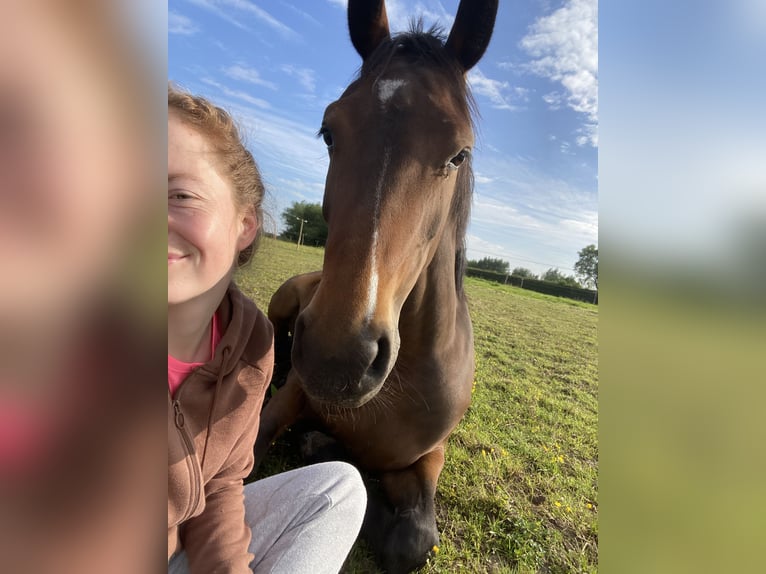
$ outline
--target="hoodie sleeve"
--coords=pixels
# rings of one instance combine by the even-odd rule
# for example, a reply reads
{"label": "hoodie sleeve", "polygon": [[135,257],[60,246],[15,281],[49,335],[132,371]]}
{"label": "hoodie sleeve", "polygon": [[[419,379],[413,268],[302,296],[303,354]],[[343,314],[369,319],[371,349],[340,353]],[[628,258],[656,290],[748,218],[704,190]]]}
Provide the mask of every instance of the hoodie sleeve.
{"label": "hoodie sleeve", "polygon": [[[252,469],[254,461],[253,451],[258,429],[265,388],[271,378],[272,365],[262,370],[246,366],[239,375],[240,379],[251,379],[245,384],[252,385],[257,389],[244,406],[246,414],[242,420],[229,422],[240,427],[242,431],[220,470],[205,486],[205,508],[202,514],[185,522],[182,536],[191,574],[251,574],[250,563],[253,557],[248,550],[251,537],[250,527],[245,521],[243,482]],[[231,418],[237,418],[235,412]]]}

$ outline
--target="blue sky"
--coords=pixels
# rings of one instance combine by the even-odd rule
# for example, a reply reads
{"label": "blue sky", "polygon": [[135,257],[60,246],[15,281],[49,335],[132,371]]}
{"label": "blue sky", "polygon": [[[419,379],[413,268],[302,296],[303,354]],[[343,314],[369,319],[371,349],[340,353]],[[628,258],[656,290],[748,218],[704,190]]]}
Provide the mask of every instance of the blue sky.
{"label": "blue sky", "polygon": [[[554,266],[569,274],[581,247],[598,242],[598,61],[597,0],[527,0],[515,2],[501,0],[495,31],[486,55],[468,75],[481,115],[474,157],[476,187],[468,243],[469,258],[500,257],[539,274]],[[316,136],[325,106],[337,98],[354,77],[361,62],[350,43],[346,26],[345,0],[170,0],[168,19],[168,75],[172,81],[229,109],[243,126],[270,193],[267,208],[278,226],[280,212],[296,200],[321,202],[328,161],[324,144]],[[406,29],[412,17],[422,17],[427,24],[438,22],[450,29],[459,0],[386,1],[392,32]]]}

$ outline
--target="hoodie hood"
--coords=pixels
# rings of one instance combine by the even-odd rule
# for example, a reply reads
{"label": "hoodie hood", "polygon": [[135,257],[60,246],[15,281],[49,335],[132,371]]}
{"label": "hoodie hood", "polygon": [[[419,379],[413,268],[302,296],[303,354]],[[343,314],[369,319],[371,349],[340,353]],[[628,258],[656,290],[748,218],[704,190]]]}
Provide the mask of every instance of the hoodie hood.
{"label": "hoodie hood", "polygon": [[269,347],[270,342],[264,340],[262,336],[255,337],[249,336],[255,332],[260,335],[263,326],[256,324],[264,320],[264,316],[250,299],[244,295],[232,281],[217,311],[220,322],[220,328],[223,334],[212,359],[199,368],[199,373],[212,381],[228,375],[236,368],[240,360],[252,366],[257,364]]}

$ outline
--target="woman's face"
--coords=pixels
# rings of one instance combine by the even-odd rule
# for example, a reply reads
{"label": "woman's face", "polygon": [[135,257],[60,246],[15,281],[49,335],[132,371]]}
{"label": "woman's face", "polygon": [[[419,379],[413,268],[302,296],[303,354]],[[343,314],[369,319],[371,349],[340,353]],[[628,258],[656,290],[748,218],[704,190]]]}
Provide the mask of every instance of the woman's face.
{"label": "woman's face", "polygon": [[201,134],[181,121],[174,112],[170,112],[168,122],[168,305],[183,303],[208,293],[216,286],[229,281],[238,253],[252,242],[257,232],[257,222],[251,211],[241,211],[236,204],[232,187],[219,171],[214,150]]}

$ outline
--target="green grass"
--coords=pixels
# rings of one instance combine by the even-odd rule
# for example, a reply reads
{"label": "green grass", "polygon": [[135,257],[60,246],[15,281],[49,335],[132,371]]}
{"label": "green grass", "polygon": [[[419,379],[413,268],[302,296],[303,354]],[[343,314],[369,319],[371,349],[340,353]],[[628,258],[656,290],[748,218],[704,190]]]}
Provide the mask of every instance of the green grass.
{"label": "green grass", "polygon": [[239,271],[236,278],[237,283],[243,291],[255,301],[259,308],[266,312],[270,298],[283,282],[294,275],[320,270],[323,263],[323,249],[303,245],[299,247],[293,244],[264,237],[255,256],[249,265]]}
{"label": "green grass", "polygon": [[[598,454],[597,437],[597,306],[467,277],[465,285],[474,327],[476,355],[475,388],[471,407],[451,437],[437,493],[437,521],[441,536],[440,550],[421,571],[427,573],[478,572],[596,572],[598,556],[597,483]],[[252,266],[242,271],[237,279],[243,290],[265,310],[271,293],[289,276],[321,268],[322,250],[265,239]],[[351,554],[344,571],[364,573],[376,572],[368,554],[361,545]],[[276,444],[271,470],[293,460],[284,443]]]}

